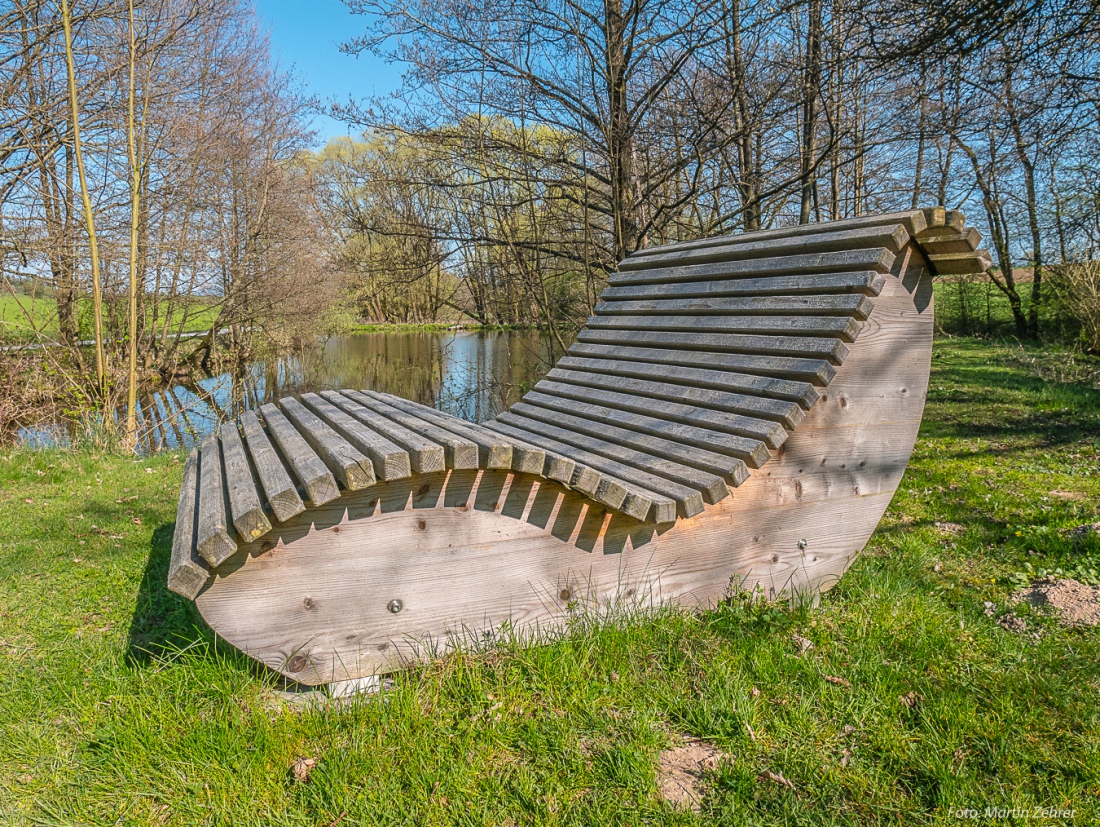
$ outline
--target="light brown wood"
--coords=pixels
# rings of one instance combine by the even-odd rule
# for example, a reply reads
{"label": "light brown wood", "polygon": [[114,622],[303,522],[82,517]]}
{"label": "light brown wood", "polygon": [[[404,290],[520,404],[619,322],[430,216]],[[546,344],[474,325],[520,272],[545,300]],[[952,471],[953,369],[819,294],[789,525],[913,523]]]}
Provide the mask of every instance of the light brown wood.
{"label": "light brown wood", "polygon": [[[509,471],[452,472],[375,485],[303,514],[271,533],[278,545],[264,552],[257,543],[242,547],[196,599],[205,618],[224,638],[283,673],[308,684],[386,671],[407,659],[446,649],[507,622],[519,630],[545,629],[565,621],[570,603],[598,606],[601,612],[670,600],[708,606],[736,587],[760,587],[771,597],[829,588],[870,536],[900,479],[918,429],[926,391],[932,328],[931,303],[918,310],[912,296],[924,293],[917,279],[909,290],[903,273],[889,277],[868,321],[821,398],[770,462],[752,473],[735,495],[676,525],[653,526],[607,510],[554,482]],[[394,598],[403,602],[398,615],[386,608]]]}

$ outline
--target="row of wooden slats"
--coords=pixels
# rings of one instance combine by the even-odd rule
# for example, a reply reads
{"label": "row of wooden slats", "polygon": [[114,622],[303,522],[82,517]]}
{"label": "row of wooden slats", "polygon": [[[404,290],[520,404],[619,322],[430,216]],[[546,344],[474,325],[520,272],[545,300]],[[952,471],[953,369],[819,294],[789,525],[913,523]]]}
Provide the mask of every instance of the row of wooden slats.
{"label": "row of wooden slats", "polygon": [[375,484],[448,469],[488,469],[538,475],[570,487],[611,510],[658,524],[692,516],[726,497],[780,448],[842,364],[899,254],[914,237],[932,266],[945,272],[973,272],[988,265],[988,255],[975,249],[980,238],[955,212],[937,208],[691,242],[641,251],[623,262],[569,352],[523,400],[494,421],[478,425],[391,395],[367,390],[306,394],[263,406],[208,437],[186,463],[169,582],[172,589],[193,598],[212,571],[236,551],[238,542],[252,542],[301,511]]}

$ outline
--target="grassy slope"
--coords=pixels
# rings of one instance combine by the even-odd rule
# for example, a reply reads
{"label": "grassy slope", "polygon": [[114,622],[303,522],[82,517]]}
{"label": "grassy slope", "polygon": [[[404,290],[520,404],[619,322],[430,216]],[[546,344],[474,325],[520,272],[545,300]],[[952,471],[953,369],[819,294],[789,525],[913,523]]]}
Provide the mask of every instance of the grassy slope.
{"label": "grassy slope", "polygon": [[[701,614],[671,611],[649,621],[580,629],[549,646],[454,657],[400,674],[391,692],[335,711],[292,711],[274,699],[272,681],[196,625],[192,609],[162,589],[181,463],[173,455],[144,460],[51,453],[15,453],[0,462],[0,821],[17,824],[597,824],[843,824],[952,822],[950,806],[1068,806],[1076,816],[1058,823],[1100,822],[1100,631],[1064,631],[1047,619],[1027,618],[1038,638],[1005,632],[983,613],[983,600],[1002,607],[1023,564],[1068,567],[1083,555],[1100,557],[1100,544],[1073,550],[1057,530],[1100,518],[1100,393],[1084,386],[1041,381],[1019,351],[963,341],[937,344],[927,417],[911,468],[868,550],[818,610],[789,611],[738,602]],[[712,778],[702,818],[671,811],[656,798],[655,756],[681,734],[710,738],[732,757]],[[293,783],[287,768],[299,754],[320,759],[309,784]],[[755,779],[765,768],[792,780],[794,792]],[[933,522],[962,522],[966,533],[947,537]],[[816,645],[803,656],[790,639],[796,632]],[[911,710],[898,699],[911,691],[923,699]],[[842,676],[852,687],[827,682],[823,676]]]}

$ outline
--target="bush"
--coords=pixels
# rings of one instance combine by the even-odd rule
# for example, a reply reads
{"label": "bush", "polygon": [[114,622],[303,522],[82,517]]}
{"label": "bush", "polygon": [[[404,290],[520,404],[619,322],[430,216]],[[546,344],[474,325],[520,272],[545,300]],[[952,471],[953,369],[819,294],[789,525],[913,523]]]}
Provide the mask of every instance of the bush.
{"label": "bush", "polygon": [[1092,353],[1100,353],[1100,260],[1062,265],[1050,269],[1047,281],[1049,285],[1053,324],[1057,325],[1067,340],[1074,341],[1086,351]]}

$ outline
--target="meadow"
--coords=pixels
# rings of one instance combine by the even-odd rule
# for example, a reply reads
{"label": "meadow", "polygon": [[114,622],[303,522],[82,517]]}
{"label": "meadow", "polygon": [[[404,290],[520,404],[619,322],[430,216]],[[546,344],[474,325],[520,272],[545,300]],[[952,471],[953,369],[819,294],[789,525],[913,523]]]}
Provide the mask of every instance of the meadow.
{"label": "meadow", "polygon": [[[926,417],[909,469],[881,525],[849,573],[813,607],[770,603],[742,595],[703,612],[679,608],[602,620],[576,615],[557,639],[536,648],[510,642],[413,666],[393,675],[381,693],[321,704],[289,703],[278,680],[214,637],[190,605],[164,588],[182,461],[175,453],[140,458],[85,452],[7,450],[0,458],[0,819],[3,825],[646,825],[1093,824],[1100,822],[1100,628],[1069,628],[1012,596],[1031,580],[1050,574],[1100,586],[1100,535],[1071,535],[1071,528],[1100,521],[1100,363],[1062,352],[971,339],[941,339],[935,344]],[[691,739],[705,740],[725,755],[705,777],[699,813],[673,807],[659,797],[656,772],[661,752]],[[1054,807],[1058,818],[986,815],[986,807],[1030,813]],[[305,781],[291,769],[303,757],[315,761]],[[1024,630],[1007,629],[1006,614],[1023,621]],[[959,809],[979,814],[960,823]]]}

